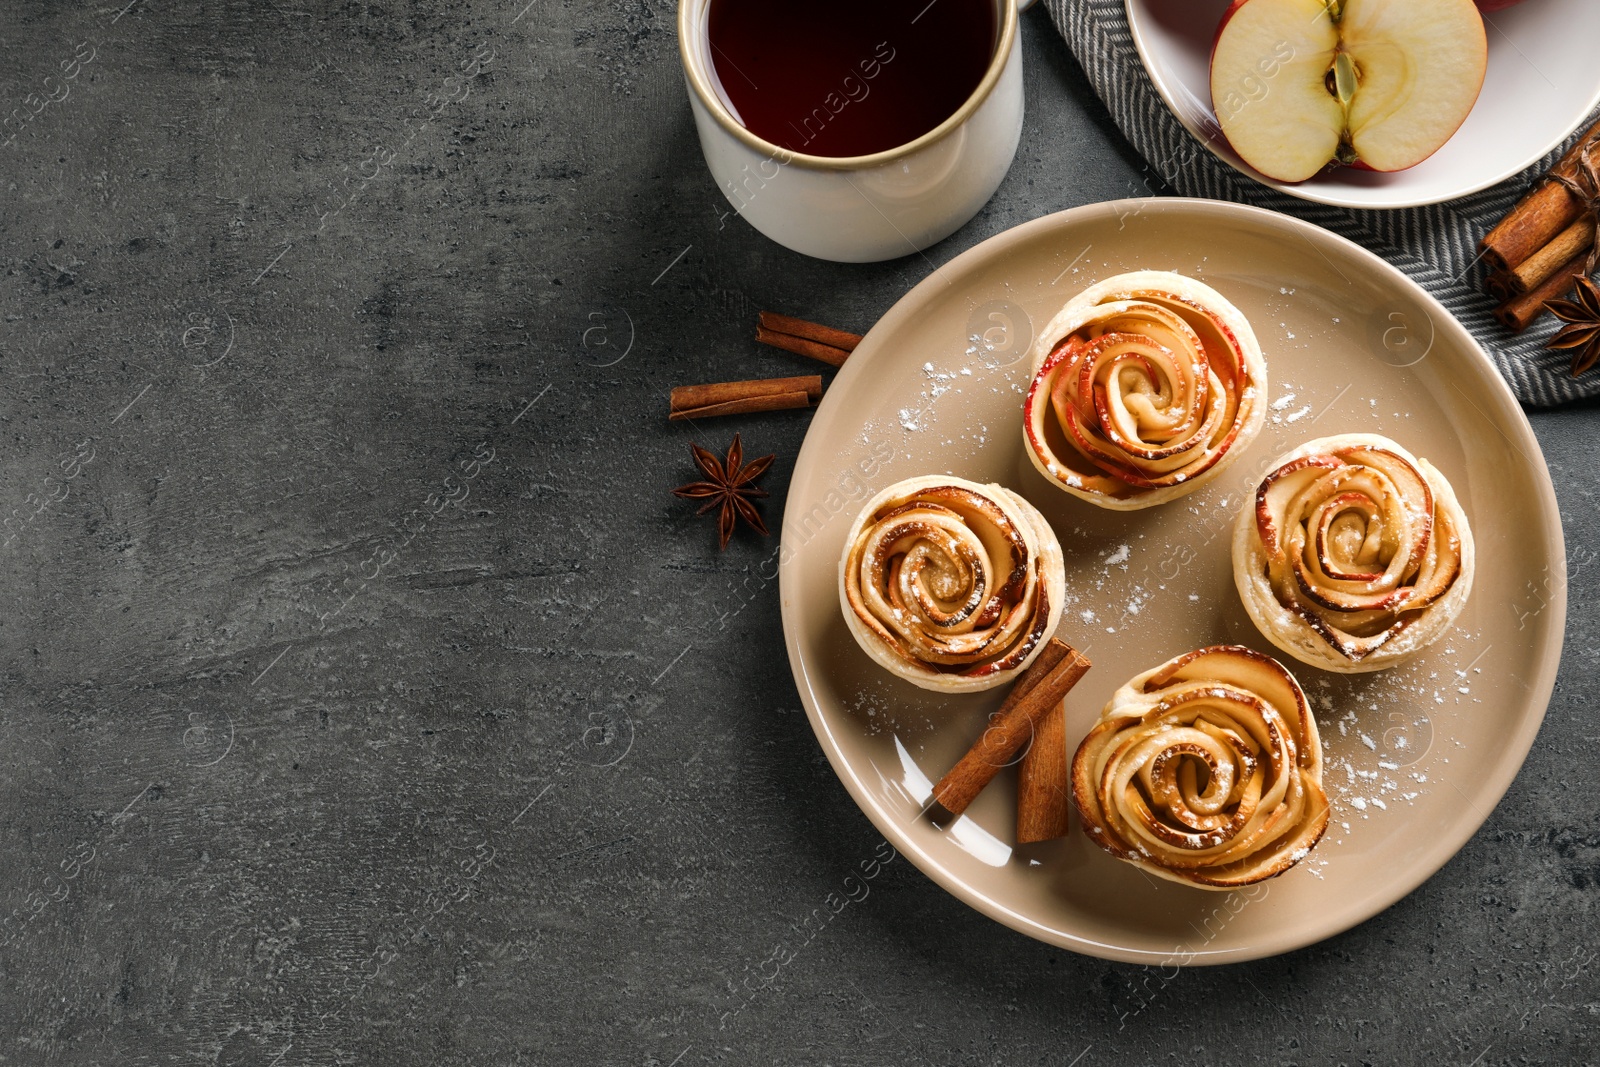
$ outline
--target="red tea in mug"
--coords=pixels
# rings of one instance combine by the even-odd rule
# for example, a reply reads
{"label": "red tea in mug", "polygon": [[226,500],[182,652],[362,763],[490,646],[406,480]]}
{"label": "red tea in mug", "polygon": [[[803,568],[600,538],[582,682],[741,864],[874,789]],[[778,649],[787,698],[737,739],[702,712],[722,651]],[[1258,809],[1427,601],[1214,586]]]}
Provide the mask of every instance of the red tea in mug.
{"label": "red tea in mug", "polygon": [[958,110],[981,82],[996,49],[997,11],[991,0],[710,0],[708,22],[710,54],[725,97],[740,124],[765,140],[796,153],[835,157],[866,155],[898,147],[933,129]]}

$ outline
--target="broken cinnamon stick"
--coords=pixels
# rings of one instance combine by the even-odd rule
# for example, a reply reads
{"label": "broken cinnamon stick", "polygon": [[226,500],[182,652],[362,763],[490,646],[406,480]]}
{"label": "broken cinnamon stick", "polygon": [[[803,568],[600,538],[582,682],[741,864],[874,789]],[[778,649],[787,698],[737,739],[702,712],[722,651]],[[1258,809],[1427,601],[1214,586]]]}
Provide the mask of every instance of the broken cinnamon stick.
{"label": "broken cinnamon stick", "polygon": [[1595,241],[1596,225],[1594,218],[1584,217],[1571,225],[1508,274],[1513,295],[1524,293],[1537,288],[1556,274],[1559,269],[1574,256],[1588,251]]}
{"label": "broken cinnamon stick", "polygon": [[1089,660],[1067,643],[1053,638],[1030,667],[1021,675],[979,739],[934,788],[933,797],[952,815],[960,816],[1003,766],[1009,764],[1034,733],[1037,723],[1059,703],[1090,667]]}
{"label": "broken cinnamon stick", "polygon": [[1058,703],[1037,723],[1033,741],[1024,756],[1019,769],[1017,801],[1017,844],[1021,846],[1066,836],[1069,828],[1069,772],[1067,751],[1065,709]]}
{"label": "broken cinnamon stick", "polygon": [[1596,123],[1583,134],[1554,167],[1479,243],[1483,258],[1495,269],[1508,270],[1520,265],[1579,218],[1583,207],[1554,176],[1575,177],[1583,150],[1600,140],[1600,123]]}
{"label": "broken cinnamon stick", "polygon": [[1545,302],[1561,298],[1569,293],[1575,286],[1577,278],[1583,274],[1587,259],[1587,253],[1580,253],[1557,270],[1554,275],[1536,289],[1512,298],[1498,306],[1494,312],[1495,318],[1514,332],[1522,332],[1545,311]]}
{"label": "broken cinnamon stick", "polygon": [[677,421],[685,419],[808,407],[816,404],[822,396],[822,378],[817,375],[797,377],[755,380],[676,387],[671,392],[669,400],[669,420]]}
{"label": "broken cinnamon stick", "polygon": [[860,335],[784,315],[763,311],[758,314],[757,340],[762,343],[822,361],[836,367],[841,366],[862,339]]}
{"label": "broken cinnamon stick", "polygon": [[758,314],[758,325],[774,333],[779,333],[814,341],[850,352],[861,342],[862,336],[856,334],[785,315],[764,311]]}
{"label": "broken cinnamon stick", "polygon": [[760,342],[823,362],[835,367],[841,367],[850,353],[843,349],[798,337],[769,330],[763,327],[758,327],[756,337]]}

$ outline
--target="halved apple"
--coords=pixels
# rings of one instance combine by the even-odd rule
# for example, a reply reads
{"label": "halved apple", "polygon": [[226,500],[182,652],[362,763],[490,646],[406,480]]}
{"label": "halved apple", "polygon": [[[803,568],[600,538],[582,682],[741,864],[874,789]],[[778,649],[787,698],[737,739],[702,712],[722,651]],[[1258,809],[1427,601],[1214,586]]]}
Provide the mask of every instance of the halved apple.
{"label": "halved apple", "polygon": [[1469,114],[1481,90],[1486,64],[1486,38],[1482,18],[1472,0],[1235,0],[1224,15],[1213,46],[1210,72],[1213,103],[1224,136],[1245,161],[1268,177],[1287,182],[1305,181],[1333,162],[1379,171],[1397,171],[1420,163],[1446,143]]}

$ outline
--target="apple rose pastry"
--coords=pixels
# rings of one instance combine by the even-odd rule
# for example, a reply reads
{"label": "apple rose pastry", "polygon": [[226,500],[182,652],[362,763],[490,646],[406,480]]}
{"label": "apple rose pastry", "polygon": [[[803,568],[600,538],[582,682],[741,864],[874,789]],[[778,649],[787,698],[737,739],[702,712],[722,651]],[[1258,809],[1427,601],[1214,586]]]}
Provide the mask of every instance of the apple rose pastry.
{"label": "apple rose pastry", "polygon": [[1475,566],[1474,542],[1466,518],[1448,481],[1437,469],[1386,437],[1368,434],[1348,434],[1311,441],[1278,459],[1236,521],[1232,552],[1235,580],[1245,607],[1262,633],[1281,649],[1307,664],[1343,674],[1372,671],[1396,665],[1435,641],[1454,623],[1471,590]]}
{"label": "apple rose pastry", "polygon": [[1329,819],[1329,805],[1322,786],[1322,756],[1317,728],[1304,694],[1292,675],[1275,660],[1240,646],[1216,646],[1191,652],[1135,677],[1116,692],[1080,746],[1072,762],[1072,795],[1087,835],[1108,852],[1162,878],[1213,890],[1236,889],[1280,874],[1304,858],[1321,838]]}
{"label": "apple rose pastry", "polygon": [[978,691],[1000,685],[1026,668],[1039,653],[1060,620],[1065,590],[1064,564],[1058,540],[1040,513],[1025,499],[997,484],[983,485],[948,476],[916,477],[890,486],[867,503],[850,530],[840,568],[840,595],[845,621],[862,648],[882,667],[924,688],[950,692]]}
{"label": "apple rose pastry", "polygon": [[1257,339],[1243,315],[1221,294],[1201,282],[1170,272],[1142,271],[1114,277],[1090,287],[1069,302],[1040,335],[1034,349],[1034,374],[1024,405],[1024,438],[1033,465],[1063,490],[1107,509],[1132,510],[1153,506],[1189,493],[1218,475],[1258,435],[1265,418],[1266,367]]}

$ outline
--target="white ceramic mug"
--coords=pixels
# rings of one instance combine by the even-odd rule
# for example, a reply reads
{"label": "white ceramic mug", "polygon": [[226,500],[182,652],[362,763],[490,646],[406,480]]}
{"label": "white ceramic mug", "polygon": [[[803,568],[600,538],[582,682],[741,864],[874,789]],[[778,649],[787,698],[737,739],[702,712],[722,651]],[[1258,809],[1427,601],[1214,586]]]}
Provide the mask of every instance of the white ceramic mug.
{"label": "white ceramic mug", "polygon": [[1018,148],[1023,116],[1023,95],[1017,7],[1014,0],[994,0],[999,31],[995,50],[981,83],[955,113],[927,133],[897,148],[864,156],[826,157],[794,152],[762,139],[735,121],[719,92],[709,56],[707,15],[711,0],[680,0],[678,18],[680,49],[698,134],[707,165],[735,212],[768,237],[797,252],[834,261],[868,263],[918,252],[952,233],[977,213],[999,186]]}

